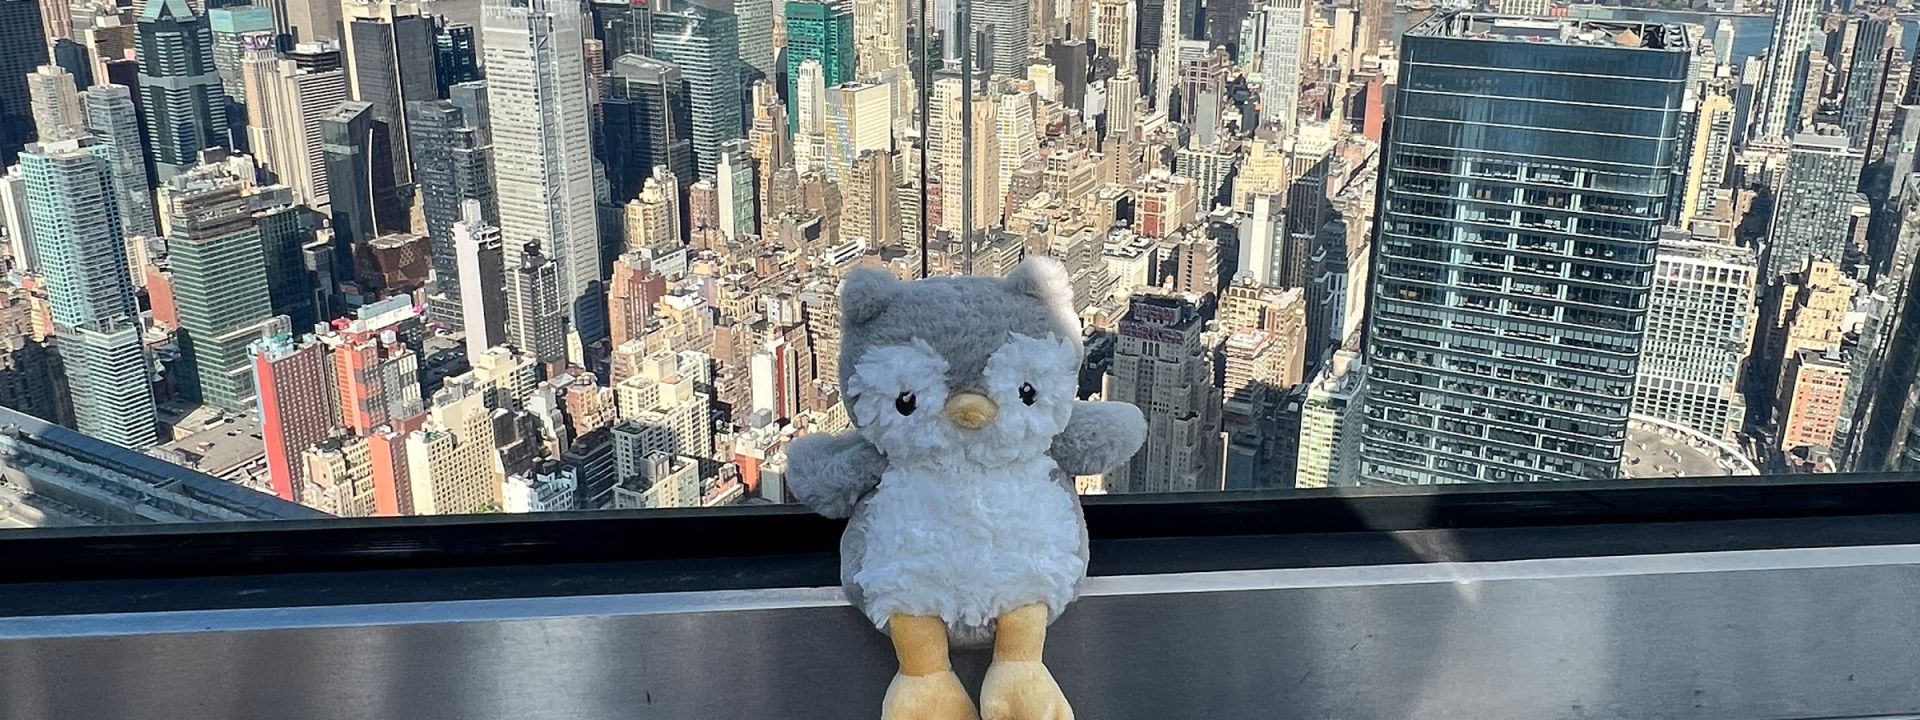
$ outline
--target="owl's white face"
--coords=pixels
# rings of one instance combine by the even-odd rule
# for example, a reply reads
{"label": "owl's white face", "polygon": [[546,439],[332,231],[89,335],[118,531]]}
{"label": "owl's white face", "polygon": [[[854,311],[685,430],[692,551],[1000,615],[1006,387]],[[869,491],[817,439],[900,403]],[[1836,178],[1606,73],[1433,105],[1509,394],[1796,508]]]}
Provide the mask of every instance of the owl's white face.
{"label": "owl's white face", "polygon": [[1079,359],[1077,348],[1066,340],[1009,333],[1008,340],[990,354],[980,377],[959,387],[949,387],[949,364],[933,347],[916,338],[907,344],[872,347],[862,355],[845,387],[850,411],[863,436],[894,462],[946,464],[964,460],[974,464],[997,465],[1043,454],[1070,418],[1076,388]]}

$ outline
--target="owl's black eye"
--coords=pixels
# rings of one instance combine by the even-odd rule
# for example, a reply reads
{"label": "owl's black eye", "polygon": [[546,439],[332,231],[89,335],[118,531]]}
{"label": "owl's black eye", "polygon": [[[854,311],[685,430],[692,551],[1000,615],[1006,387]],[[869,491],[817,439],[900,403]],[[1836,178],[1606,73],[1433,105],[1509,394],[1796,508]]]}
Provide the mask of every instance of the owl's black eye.
{"label": "owl's black eye", "polygon": [[1024,404],[1029,406],[1033,405],[1036,399],[1036,391],[1030,383],[1023,383],[1019,390],[1019,397]]}
{"label": "owl's black eye", "polygon": [[917,408],[916,398],[913,392],[909,391],[904,391],[896,399],[895,406],[900,415],[905,416],[911,415]]}

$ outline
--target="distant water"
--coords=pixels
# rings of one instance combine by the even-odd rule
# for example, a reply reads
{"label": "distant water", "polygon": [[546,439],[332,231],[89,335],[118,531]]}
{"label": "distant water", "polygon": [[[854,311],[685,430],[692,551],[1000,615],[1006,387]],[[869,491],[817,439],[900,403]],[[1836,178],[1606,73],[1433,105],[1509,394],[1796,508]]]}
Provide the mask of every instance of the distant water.
{"label": "distant water", "polygon": [[[1732,20],[1734,29],[1733,53],[1737,64],[1747,58],[1764,54],[1771,40],[1773,18],[1769,15],[1737,15],[1703,12],[1675,12],[1613,8],[1598,6],[1575,6],[1575,14],[1592,19],[1614,19],[1666,23],[1681,23],[1704,25],[1710,41],[1721,20]],[[1914,57],[1916,41],[1920,41],[1920,21],[1912,17],[1901,17],[1902,38],[1908,58]]]}

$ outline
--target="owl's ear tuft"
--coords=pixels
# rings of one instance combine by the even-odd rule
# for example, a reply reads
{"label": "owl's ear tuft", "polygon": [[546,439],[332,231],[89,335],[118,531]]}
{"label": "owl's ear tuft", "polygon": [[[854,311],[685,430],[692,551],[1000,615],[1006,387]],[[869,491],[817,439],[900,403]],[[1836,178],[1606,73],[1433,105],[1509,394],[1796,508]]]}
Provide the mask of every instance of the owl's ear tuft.
{"label": "owl's ear tuft", "polygon": [[1072,308],[1072,289],[1071,280],[1064,266],[1054,258],[1042,256],[1030,256],[1013,269],[1003,282],[1009,290],[1036,298],[1047,303]]}
{"label": "owl's ear tuft", "polygon": [[849,325],[862,324],[875,318],[890,304],[901,283],[889,272],[869,267],[858,267],[849,272],[840,288],[842,321]]}

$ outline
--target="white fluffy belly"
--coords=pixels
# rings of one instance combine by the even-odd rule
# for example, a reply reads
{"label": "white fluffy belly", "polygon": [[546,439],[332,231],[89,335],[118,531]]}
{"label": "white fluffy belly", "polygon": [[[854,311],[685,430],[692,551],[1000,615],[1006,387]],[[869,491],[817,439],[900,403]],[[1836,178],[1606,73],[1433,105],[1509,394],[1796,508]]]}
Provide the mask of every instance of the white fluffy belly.
{"label": "white fluffy belly", "polygon": [[1055,464],[1045,456],[1001,467],[956,469],[908,466],[889,469],[864,509],[867,516],[864,557],[854,579],[863,589],[870,618],[880,626],[894,613],[942,617],[951,627],[981,629],[1005,611],[1033,603],[1047,603],[1054,616],[1071,600],[1085,569],[1074,497],[1052,479]]}

